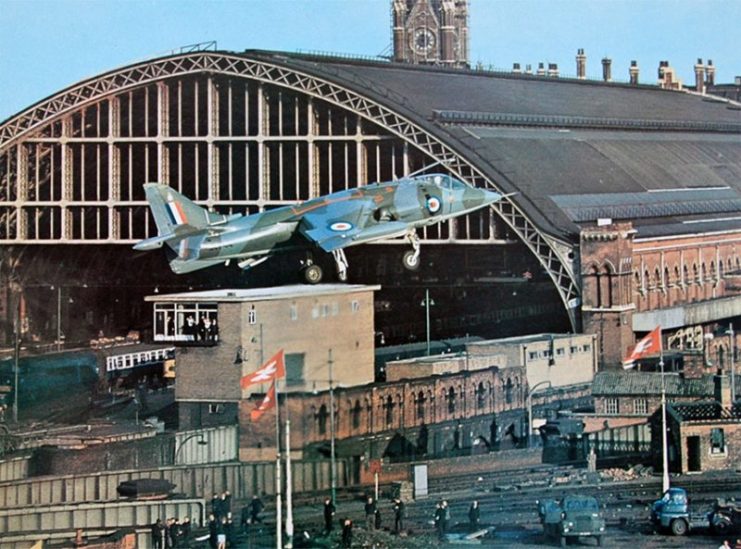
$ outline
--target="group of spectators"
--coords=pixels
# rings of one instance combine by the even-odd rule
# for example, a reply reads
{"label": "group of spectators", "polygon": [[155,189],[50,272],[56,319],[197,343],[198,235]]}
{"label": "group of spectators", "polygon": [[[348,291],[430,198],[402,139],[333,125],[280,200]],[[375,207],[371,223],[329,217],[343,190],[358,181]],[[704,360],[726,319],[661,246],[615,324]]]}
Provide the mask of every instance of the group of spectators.
{"label": "group of spectators", "polygon": [[[444,540],[451,523],[451,515],[449,506],[447,500],[441,500],[436,505],[433,517],[436,532],[439,539]],[[480,521],[480,508],[478,500],[473,500],[468,510],[469,528],[471,531],[478,530]]]}
{"label": "group of spectators", "polygon": [[[211,513],[208,520],[209,542],[211,549],[223,549],[236,546],[237,529],[231,509],[232,501],[231,493],[227,490],[220,495],[215,493],[211,501]],[[249,525],[253,524],[262,523],[261,514],[265,506],[258,495],[254,495],[251,501],[242,508],[240,516],[240,525],[244,534],[248,532]]]}
{"label": "group of spectators", "polygon": [[203,315],[197,323],[193,315],[187,315],[185,322],[181,329],[182,334],[189,340],[194,341],[213,342],[218,341],[219,335],[219,331],[216,317],[212,318],[207,315]]}
{"label": "group of spectators", "polygon": [[[381,511],[376,500],[369,496],[364,506],[366,528],[370,530],[378,529],[382,529],[382,520]],[[405,507],[403,502],[397,497],[392,502],[392,508],[394,519],[394,527],[393,531],[398,534],[404,528],[403,524],[405,512]]]}
{"label": "group of spectators", "polygon": [[191,541],[191,523],[190,518],[186,517],[181,521],[177,518],[169,518],[163,523],[162,519],[157,519],[155,523],[151,526],[152,544],[153,549],[165,549],[186,548],[190,547]]}

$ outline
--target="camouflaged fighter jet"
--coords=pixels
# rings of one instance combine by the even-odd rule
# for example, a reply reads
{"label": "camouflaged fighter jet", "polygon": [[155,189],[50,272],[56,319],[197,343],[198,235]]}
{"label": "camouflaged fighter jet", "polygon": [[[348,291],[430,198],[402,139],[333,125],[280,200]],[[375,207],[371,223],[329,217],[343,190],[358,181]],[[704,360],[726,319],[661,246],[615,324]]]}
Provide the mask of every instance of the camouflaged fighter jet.
{"label": "camouflaged fighter jet", "polygon": [[307,250],[307,258],[303,263],[303,275],[308,283],[317,284],[323,277],[322,269],[313,260],[313,251],[320,249],[333,255],[340,281],[347,280],[348,263],[344,251],[346,247],[405,235],[414,249],[405,253],[403,261],[405,267],[413,271],[419,267],[420,242],[415,229],[468,213],[494,203],[503,196],[498,193],[472,187],[448,175],[433,174],[405,178],[397,181],[372,184],[342,191],[297,204],[250,215],[220,215],[200,207],[166,185],[150,183],[144,185],[147,198],[158,228],[158,236],[140,241],[133,248],[137,250],[153,250],[166,244],[178,255],[170,261],[171,270],[180,274],[235,260],[242,269],[254,267],[276,253],[299,249]]}

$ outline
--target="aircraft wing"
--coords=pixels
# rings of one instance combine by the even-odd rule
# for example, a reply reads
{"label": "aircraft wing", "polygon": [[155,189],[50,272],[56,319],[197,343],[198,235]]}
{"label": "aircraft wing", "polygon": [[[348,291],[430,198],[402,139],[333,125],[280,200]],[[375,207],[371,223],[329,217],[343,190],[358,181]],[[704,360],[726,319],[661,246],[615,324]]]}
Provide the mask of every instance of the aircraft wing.
{"label": "aircraft wing", "polygon": [[352,199],[346,201],[331,203],[302,215],[298,230],[304,237],[313,242],[323,250],[329,252],[356,244],[400,235],[405,233],[408,228],[408,224],[397,221],[385,221],[377,222],[373,219],[374,203],[371,199]]}

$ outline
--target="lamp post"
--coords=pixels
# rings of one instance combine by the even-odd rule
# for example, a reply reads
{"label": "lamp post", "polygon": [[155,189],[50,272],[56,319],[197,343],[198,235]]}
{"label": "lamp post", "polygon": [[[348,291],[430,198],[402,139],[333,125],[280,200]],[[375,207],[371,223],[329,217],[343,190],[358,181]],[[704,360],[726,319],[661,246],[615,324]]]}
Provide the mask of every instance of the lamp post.
{"label": "lamp post", "polygon": [[735,335],[732,322],[729,325],[729,329],[726,333],[730,336],[730,368],[731,376],[730,380],[731,384],[731,406],[734,407],[736,400],[735,373]]}
{"label": "lamp post", "polygon": [[546,385],[550,388],[552,387],[551,382],[547,380],[540,382],[533,386],[530,390],[527,395],[528,417],[528,448],[532,447],[531,446],[532,428],[532,396],[536,389],[542,385]]}
{"label": "lamp post", "polygon": [[201,445],[207,445],[208,441],[203,438],[203,433],[194,433],[184,438],[180,443],[175,452],[173,460],[173,465],[177,465],[177,459],[184,446],[187,441],[197,437],[200,437],[196,444]]}
{"label": "lamp post", "polygon": [[660,358],[661,386],[661,402],[662,424],[662,434],[661,438],[662,446],[662,493],[665,493],[670,487],[670,482],[668,468],[667,426],[666,405],[666,393],[664,369],[663,346],[662,346]]}
{"label": "lamp post", "polygon": [[425,289],[425,299],[419,304],[425,307],[426,311],[426,353],[428,357],[431,351],[430,344],[430,306],[434,306],[435,304],[434,300],[431,300],[429,294],[429,289]]}

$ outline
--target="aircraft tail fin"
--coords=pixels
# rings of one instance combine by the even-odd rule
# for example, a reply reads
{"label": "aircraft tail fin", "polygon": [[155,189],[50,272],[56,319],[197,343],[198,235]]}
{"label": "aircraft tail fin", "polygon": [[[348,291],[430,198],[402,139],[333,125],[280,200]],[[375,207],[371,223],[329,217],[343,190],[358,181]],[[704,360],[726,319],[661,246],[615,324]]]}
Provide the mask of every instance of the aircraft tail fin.
{"label": "aircraft tail fin", "polygon": [[195,230],[202,229],[213,223],[222,221],[224,216],[210,212],[204,208],[197,205],[180,193],[165,185],[154,183],[148,183],[144,185],[147,200],[157,225],[159,236],[176,235],[180,233],[191,233]]}

